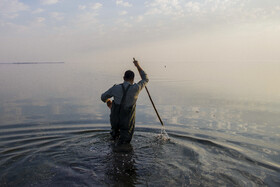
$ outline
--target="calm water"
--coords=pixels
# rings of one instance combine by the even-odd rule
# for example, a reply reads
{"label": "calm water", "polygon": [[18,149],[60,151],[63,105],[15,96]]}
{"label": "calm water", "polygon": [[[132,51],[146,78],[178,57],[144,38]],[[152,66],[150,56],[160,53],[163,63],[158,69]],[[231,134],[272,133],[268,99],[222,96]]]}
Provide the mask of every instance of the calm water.
{"label": "calm water", "polygon": [[[60,64],[44,64],[40,65],[0,65],[0,186],[116,186],[120,185],[133,186],[272,186],[280,186],[280,102],[260,100],[251,100],[247,97],[231,97],[212,92],[207,93],[197,88],[210,82],[195,79],[173,79],[164,77],[164,73],[150,76],[150,82],[148,87],[166,127],[167,132],[170,137],[169,141],[160,138],[161,127],[144,90],[140,95],[137,107],[136,130],[130,147],[116,148],[110,138],[109,111],[100,100],[100,94],[115,83],[121,82],[121,75],[105,73],[96,70],[90,66],[81,68],[74,65]],[[214,91],[218,84],[212,87]]]}

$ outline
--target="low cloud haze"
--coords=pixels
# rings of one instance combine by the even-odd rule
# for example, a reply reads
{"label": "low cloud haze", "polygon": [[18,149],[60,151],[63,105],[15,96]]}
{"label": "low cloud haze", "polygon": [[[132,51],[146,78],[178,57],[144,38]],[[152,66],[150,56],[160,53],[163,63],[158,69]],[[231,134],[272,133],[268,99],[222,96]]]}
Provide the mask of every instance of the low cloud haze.
{"label": "low cloud haze", "polygon": [[[134,57],[150,63],[144,65],[151,73],[160,74],[158,67],[163,67],[166,63],[172,72],[173,77],[185,67],[187,72],[192,66],[190,62],[194,64],[207,64],[198,69],[200,65],[196,65],[194,69],[197,73],[189,72],[195,76],[199,73],[202,80],[211,78],[228,81],[219,87],[228,86],[230,81],[234,85],[250,95],[256,91],[269,97],[279,98],[280,92],[276,85],[280,84],[279,70],[280,58],[280,0],[201,0],[197,1],[177,0],[130,1],[126,0],[106,1],[43,0],[34,2],[14,0],[0,0],[0,62],[37,61],[64,61],[69,63],[86,64],[99,71],[113,72],[120,67],[120,71],[126,68],[126,63]],[[204,69],[205,73],[201,74],[200,69]],[[246,91],[249,87],[253,90]]]}

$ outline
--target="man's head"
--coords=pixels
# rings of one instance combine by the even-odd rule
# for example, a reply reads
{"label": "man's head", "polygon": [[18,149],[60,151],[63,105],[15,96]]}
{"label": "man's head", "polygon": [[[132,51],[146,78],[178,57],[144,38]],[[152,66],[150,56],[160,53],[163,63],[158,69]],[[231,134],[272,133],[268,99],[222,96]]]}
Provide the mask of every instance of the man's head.
{"label": "man's head", "polygon": [[133,83],[134,81],[134,76],[135,76],[133,71],[129,70],[128,69],[125,73],[123,78],[125,79],[123,80]]}

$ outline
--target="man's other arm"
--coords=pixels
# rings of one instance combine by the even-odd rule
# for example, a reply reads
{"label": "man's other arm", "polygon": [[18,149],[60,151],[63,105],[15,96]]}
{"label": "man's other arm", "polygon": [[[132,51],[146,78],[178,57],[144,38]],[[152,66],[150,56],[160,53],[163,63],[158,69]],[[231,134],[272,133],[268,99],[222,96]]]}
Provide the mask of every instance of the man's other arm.
{"label": "man's other arm", "polygon": [[112,95],[111,91],[112,93],[112,89],[114,86],[101,95],[101,100],[105,103],[106,103],[109,108],[111,109],[112,105],[112,101],[109,99],[114,95]]}
{"label": "man's other arm", "polygon": [[115,86],[112,87],[105,92],[101,95],[101,99],[104,103],[107,102],[108,102],[108,99],[109,101],[112,96],[113,98],[112,92],[112,88]]}

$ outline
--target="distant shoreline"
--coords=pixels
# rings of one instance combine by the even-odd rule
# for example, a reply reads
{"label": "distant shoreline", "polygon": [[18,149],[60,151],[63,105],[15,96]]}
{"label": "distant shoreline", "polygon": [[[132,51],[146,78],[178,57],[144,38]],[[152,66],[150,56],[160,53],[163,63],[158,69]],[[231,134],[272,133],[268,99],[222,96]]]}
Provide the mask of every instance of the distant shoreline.
{"label": "distant shoreline", "polygon": [[12,63],[0,63],[0,65],[3,64],[2,65],[6,64],[4,65],[25,65],[28,64],[26,65],[32,64],[30,65],[39,64],[64,64],[64,62],[10,62]]}

